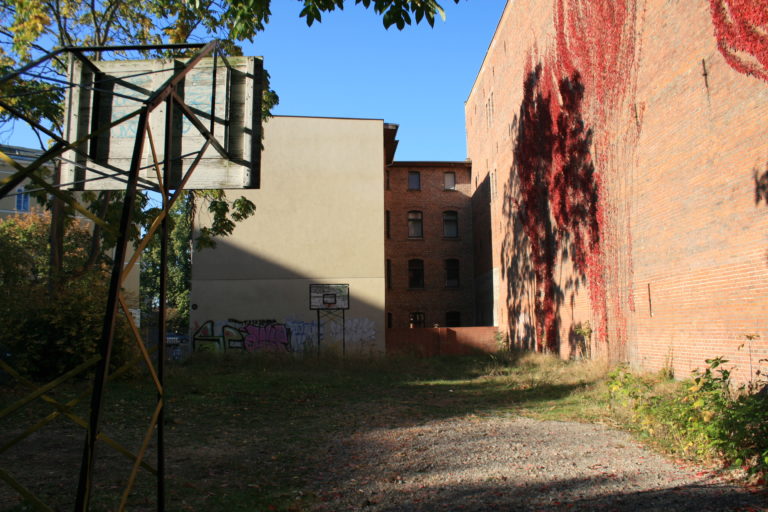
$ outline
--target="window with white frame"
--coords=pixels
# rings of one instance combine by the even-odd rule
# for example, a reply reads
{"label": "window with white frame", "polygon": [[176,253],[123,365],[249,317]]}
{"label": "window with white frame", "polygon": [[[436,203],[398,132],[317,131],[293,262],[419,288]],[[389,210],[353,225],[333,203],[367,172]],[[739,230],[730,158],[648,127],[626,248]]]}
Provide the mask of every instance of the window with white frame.
{"label": "window with white frame", "polygon": [[29,193],[25,192],[23,188],[19,188],[16,192],[16,205],[15,210],[23,212],[28,212],[30,207],[29,204]]}

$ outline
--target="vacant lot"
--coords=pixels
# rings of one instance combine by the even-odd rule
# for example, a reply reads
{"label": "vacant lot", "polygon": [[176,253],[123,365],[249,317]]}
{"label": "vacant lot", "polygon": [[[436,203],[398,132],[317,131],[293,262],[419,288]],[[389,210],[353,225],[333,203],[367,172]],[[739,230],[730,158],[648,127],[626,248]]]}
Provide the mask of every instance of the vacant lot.
{"label": "vacant lot", "polygon": [[[586,421],[607,421],[609,414],[599,367],[530,356],[511,360],[485,356],[476,358],[370,361],[302,361],[266,357],[197,358],[169,370],[166,433],[168,510],[227,511],[314,510],[425,510],[562,509],[760,510],[766,496],[726,484],[708,472],[680,462],[672,462],[642,449],[628,435]],[[68,419],[60,418],[0,456],[0,466],[56,508],[71,510],[84,433]],[[134,451],[138,449],[152,411],[153,392],[148,378],[132,378],[111,383],[106,396],[104,432]],[[94,495],[94,510],[114,510],[130,470],[130,460],[100,443]],[[52,410],[40,402],[0,424],[3,443]],[[148,471],[141,471],[127,510],[154,510],[154,479]],[[0,511],[27,511],[6,485],[0,488]],[[85,383],[53,393],[59,401],[69,400]],[[3,403],[10,403],[22,389],[3,389]],[[85,404],[78,405],[77,414],[86,416]],[[154,446],[150,446],[148,461],[153,464]]]}

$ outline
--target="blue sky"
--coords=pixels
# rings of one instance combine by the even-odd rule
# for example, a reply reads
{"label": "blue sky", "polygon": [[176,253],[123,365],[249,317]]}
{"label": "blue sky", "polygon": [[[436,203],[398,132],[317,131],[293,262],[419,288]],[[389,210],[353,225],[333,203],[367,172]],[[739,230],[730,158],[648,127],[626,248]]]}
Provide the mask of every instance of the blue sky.
{"label": "blue sky", "polygon": [[398,31],[395,27],[385,30],[380,17],[350,1],[345,10],[325,14],[321,23],[308,27],[299,16],[301,2],[277,0],[273,1],[272,16],[266,30],[244,47],[244,54],[262,56],[272,79],[272,86],[280,96],[280,103],[273,113],[280,115],[380,118],[399,125],[397,160],[464,160],[466,156],[464,121],[464,105],[507,0],[463,0],[457,5],[450,0],[441,1],[446,13],[446,22],[436,19],[434,28],[423,22]]}
{"label": "blue sky", "polygon": [[[272,113],[280,115],[374,118],[399,125],[396,160],[464,160],[466,156],[464,121],[464,105],[507,0],[463,0],[457,5],[451,0],[440,1],[446,12],[446,21],[436,20],[433,28],[424,22],[406,27],[401,31],[394,28],[384,29],[381,17],[349,0],[346,9],[325,14],[321,22],[309,27],[299,15],[302,5],[299,1],[273,0],[272,15],[265,31],[243,46],[244,55],[263,56],[265,65],[271,76],[273,89],[280,95],[280,103]],[[38,148],[37,138],[20,122],[0,134],[0,143]]]}

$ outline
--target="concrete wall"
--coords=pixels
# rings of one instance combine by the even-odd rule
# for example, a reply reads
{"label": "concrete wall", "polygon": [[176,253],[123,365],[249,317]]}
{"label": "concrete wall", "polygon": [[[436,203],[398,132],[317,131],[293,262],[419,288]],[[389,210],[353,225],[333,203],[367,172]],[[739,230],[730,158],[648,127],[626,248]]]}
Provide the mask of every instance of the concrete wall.
{"label": "concrete wall", "polygon": [[[193,341],[210,346],[221,345],[238,349],[316,350],[317,314],[309,309],[309,287],[311,283],[350,284],[350,309],[346,311],[345,334],[348,352],[371,354],[384,352],[384,277],[383,124],[382,120],[274,117],[265,126],[261,189],[230,192],[231,198],[243,195],[256,204],[254,216],[238,224],[233,235],[220,241],[216,249],[193,254],[191,293],[191,328]],[[341,351],[341,319],[329,320],[323,332],[322,347]],[[198,227],[210,221],[205,214],[200,214]]]}
{"label": "concrete wall", "polygon": [[[508,3],[466,105],[468,152],[480,185],[489,179],[491,245],[488,257],[500,276],[494,311],[515,344],[570,353],[580,344],[577,329],[590,322],[593,354],[652,370],[669,367],[683,377],[707,358],[723,355],[737,366],[736,377],[748,380],[768,354],[768,259],[768,208],[764,202],[768,172],[768,46],[749,34],[760,32],[761,7],[728,11],[729,0],[675,2],[659,0],[518,0]],[[739,32],[738,22],[754,28]],[[760,336],[749,342],[747,334]]]}
{"label": "concrete wall", "polygon": [[[446,312],[453,311],[461,313],[461,326],[475,325],[472,215],[470,197],[471,166],[465,162],[396,162],[387,167],[389,175],[389,188],[385,192],[385,206],[390,218],[389,237],[385,240],[386,256],[391,268],[391,285],[387,292],[386,312],[392,316],[392,327],[408,327],[410,312],[422,312],[425,316],[425,326],[446,325]],[[424,263],[424,288],[409,288],[408,262],[412,259],[421,259]],[[421,211],[423,216],[423,238],[408,238],[408,211]],[[443,214],[446,210],[458,212],[458,238],[443,237]],[[445,259],[459,259],[459,287],[446,287]],[[419,172],[421,177],[421,190],[408,190],[408,172]],[[455,190],[444,190],[444,175],[447,171],[456,175]]]}

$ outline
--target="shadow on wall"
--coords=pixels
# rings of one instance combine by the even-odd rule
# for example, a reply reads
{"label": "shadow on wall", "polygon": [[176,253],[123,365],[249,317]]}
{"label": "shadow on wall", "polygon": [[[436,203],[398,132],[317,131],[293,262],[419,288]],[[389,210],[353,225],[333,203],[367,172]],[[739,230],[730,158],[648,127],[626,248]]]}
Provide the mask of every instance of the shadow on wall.
{"label": "shadow on wall", "polygon": [[[753,170],[754,181],[755,183],[755,203],[758,207],[762,201],[768,206],[768,164],[767,162],[765,171],[760,172],[757,168]],[[768,250],[766,253],[766,263],[768,263]]]}
{"label": "shadow on wall", "polygon": [[475,274],[475,320],[477,326],[494,326],[494,299],[493,278],[492,235],[490,204],[491,199],[490,192],[490,179],[487,174],[484,179],[477,187],[471,199],[473,228],[473,250]]}
{"label": "shadow on wall", "polygon": [[343,311],[322,310],[318,324],[317,311],[310,309],[309,284],[325,281],[298,272],[278,263],[224,241],[219,241],[216,249],[195,253],[194,258],[190,303],[193,308],[190,325],[190,345],[172,348],[171,359],[182,359],[193,351],[232,352],[278,352],[300,354],[318,354],[318,340],[322,349],[361,355],[384,352],[382,325],[383,312],[381,308],[359,298],[360,286],[351,279],[340,278],[338,284],[349,284],[349,310]]}
{"label": "shadow on wall", "polygon": [[[539,64],[526,77],[513,148],[514,163],[504,188],[503,216],[507,222],[501,249],[502,276],[507,287],[507,306],[510,340],[514,345],[539,351],[559,352],[561,315],[566,292],[570,292],[572,311],[576,292],[586,280],[586,269],[599,244],[598,207],[598,187],[591,158],[592,130],[586,129],[581,112],[584,89],[579,73],[575,72],[555,85],[541,77],[552,75],[544,72]],[[553,103],[553,97],[559,97],[562,103]]]}

